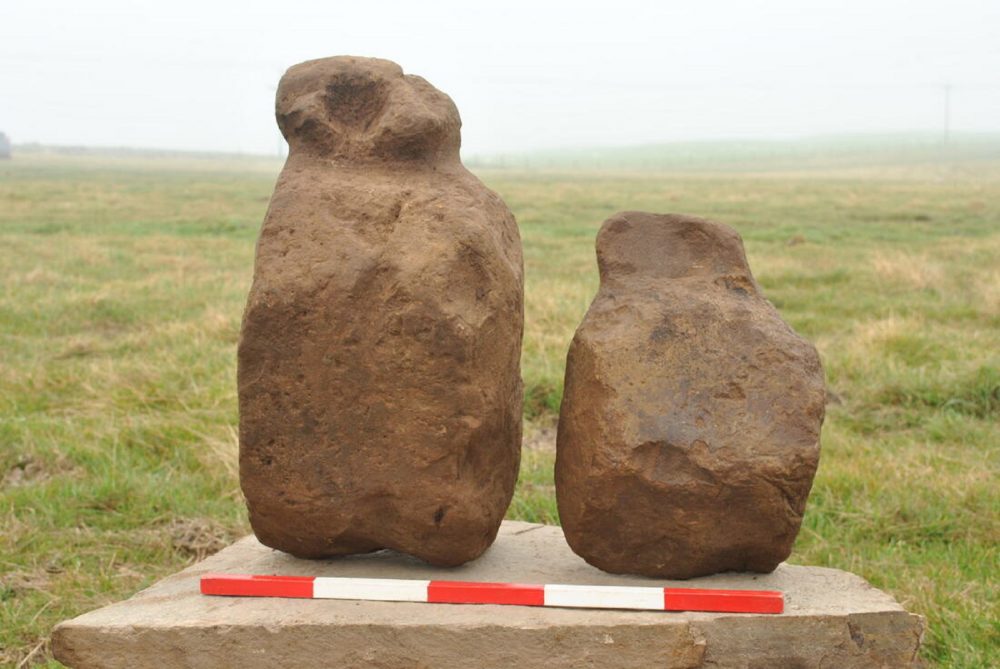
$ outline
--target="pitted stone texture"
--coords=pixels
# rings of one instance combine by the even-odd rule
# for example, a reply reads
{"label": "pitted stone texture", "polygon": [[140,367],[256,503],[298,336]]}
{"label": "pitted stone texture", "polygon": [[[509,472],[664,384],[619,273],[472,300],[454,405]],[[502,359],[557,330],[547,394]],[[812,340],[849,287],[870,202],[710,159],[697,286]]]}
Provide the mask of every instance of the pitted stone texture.
{"label": "pitted stone texture", "polygon": [[605,221],[596,240],[601,286],[573,340],[568,356],[557,442],[556,487],[560,517],[570,546],[590,563],[610,572],[686,579],[727,570],[769,572],[790,555],[818,463],[825,394],[823,375],[816,349],[787,326],[762,294],[750,271],[739,235],[727,226],[693,217],[626,212]]}
{"label": "pitted stone texture", "polygon": [[423,80],[384,60],[338,57],[295,65],[282,78],[277,95],[277,118],[291,151],[276,185],[258,242],[254,274],[239,343],[240,473],[254,531],[263,543],[301,557],[324,557],[392,548],[440,565],[458,565],[479,555],[492,543],[513,493],[520,455],[522,392],[519,364],[523,322],[523,268],[518,228],[507,206],[459,163],[460,119],[452,100]]}
{"label": "pitted stone texture", "polygon": [[[455,569],[440,569],[389,551],[328,561],[300,560],[267,548],[250,537],[124,601],[61,624],[53,633],[53,649],[57,659],[75,669],[273,668],[327,667],[397,669],[453,669],[457,667],[545,669],[690,668],[736,669],[794,667],[798,669],[843,669],[916,667],[924,619],[903,610],[892,598],[851,574],[833,569],[782,565],[769,575],[728,573],[681,583],[607,574],[588,565],[568,549],[559,528],[506,521],[494,546],[477,560]],[[198,577],[207,572],[247,573],[472,581],[661,586],[783,590],[787,611],[780,615],[652,612],[354,601],[208,597],[199,594]]]}

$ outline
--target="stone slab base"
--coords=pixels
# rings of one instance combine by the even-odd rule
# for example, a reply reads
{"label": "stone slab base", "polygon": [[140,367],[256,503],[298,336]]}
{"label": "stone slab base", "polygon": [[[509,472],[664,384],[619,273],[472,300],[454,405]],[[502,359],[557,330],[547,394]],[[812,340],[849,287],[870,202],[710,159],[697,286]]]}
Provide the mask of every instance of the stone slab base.
{"label": "stone slab base", "polygon": [[[300,560],[265,547],[251,536],[123,601],[60,624],[54,631],[52,645],[56,658],[72,668],[187,668],[370,667],[382,669],[533,668],[764,668],[827,669],[914,667],[924,627],[924,618],[907,612],[891,597],[854,575],[839,570],[783,564],[770,575],[729,573],[679,582],[605,574],[571,553],[558,527],[507,521],[493,547],[477,561],[454,569],[440,569],[389,551],[327,561]],[[511,606],[211,597],[199,594],[199,576],[208,572],[547,583],[769,589],[784,591],[787,611],[780,615],[684,613],[557,609]]]}

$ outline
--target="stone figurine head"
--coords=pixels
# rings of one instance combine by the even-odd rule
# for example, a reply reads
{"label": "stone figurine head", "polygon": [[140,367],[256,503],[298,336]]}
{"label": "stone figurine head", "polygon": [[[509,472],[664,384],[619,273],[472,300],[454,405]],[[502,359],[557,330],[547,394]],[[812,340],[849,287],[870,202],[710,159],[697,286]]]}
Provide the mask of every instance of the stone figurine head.
{"label": "stone figurine head", "polygon": [[611,283],[623,278],[630,282],[652,281],[661,285],[664,281],[683,279],[707,280],[730,289],[750,293],[758,293],[759,289],[750,271],[740,236],[733,228],[696,217],[676,214],[661,215],[634,211],[619,213],[607,220],[600,229],[596,245],[601,284]]}
{"label": "stone figurine head", "polygon": [[387,60],[340,56],[309,61],[291,67],[281,79],[276,98],[277,122],[293,153],[305,153],[337,161],[366,163],[393,162],[441,163],[459,160],[461,121],[456,107],[448,96],[437,90],[421,77],[404,74],[399,66]]}

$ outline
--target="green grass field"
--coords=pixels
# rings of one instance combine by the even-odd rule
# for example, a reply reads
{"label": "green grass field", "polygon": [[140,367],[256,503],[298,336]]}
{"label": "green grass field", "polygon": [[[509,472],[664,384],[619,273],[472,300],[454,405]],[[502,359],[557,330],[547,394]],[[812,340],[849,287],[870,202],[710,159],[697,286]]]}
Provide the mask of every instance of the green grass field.
{"label": "green grass field", "polygon": [[[997,579],[1000,550],[1000,153],[994,157],[860,167],[812,165],[803,172],[782,165],[733,171],[576,173],[483,171],[481,177],[507,200],[522,227],[527,277],[523,372],[526,384],[526,442],[521,479],[510,517],[558,523],[552,480],[552,427],[559,407],[565,350],[597,287],[593,240],[601,221],[619,209],[693,213],[725,222],[742,232],[756,277],[786,320],[820,348],[832,394],[823,436],[822,462],[792,562],[853,570],[929,619],[924,656],[931,666],[981,668],[1000,664],[1000,610]],[[276,161],[47,155],[37,152],[0,165],[0,666],[53,665],[46,640],[54,623],[126,596],[248,531],[236,473],[235,344],[251,273],[254,241],[278,168]]]}

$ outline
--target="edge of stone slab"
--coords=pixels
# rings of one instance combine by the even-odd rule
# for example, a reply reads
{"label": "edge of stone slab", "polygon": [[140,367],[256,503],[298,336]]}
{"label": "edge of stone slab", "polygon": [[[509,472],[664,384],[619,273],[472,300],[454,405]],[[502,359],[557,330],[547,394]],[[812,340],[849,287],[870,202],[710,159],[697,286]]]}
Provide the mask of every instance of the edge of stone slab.
{"label": "edge of stone slab", "polygon": [[[924,630],[921,616],[901,612],[866,614],[861,618],[826,617],[809,621],[807,631],[791,619],[775,621],[756,618],[748,622],[730,617],[702,625],[691,621],[671,627],[609,623],[599,627],[572,625],[510,628],[499,624],[443,628],[439,625],[417,625],[406,628],[367,625],[361,622],[329,630],[325,625],[184,628],[160,629],[137,627],[128,629],[61,626],[51,644],[56,658],[73,669],[163,669],[182,667],[261,669],[314,666],[445,669],[466,666],[474,656],[480,669],[516,666],[552,669],[660,667],[664,669],[794,667],[798,669],[859,669],[901,667],[924,668],[919,656]],[[266,639],[280,634],[280,644]]]}

